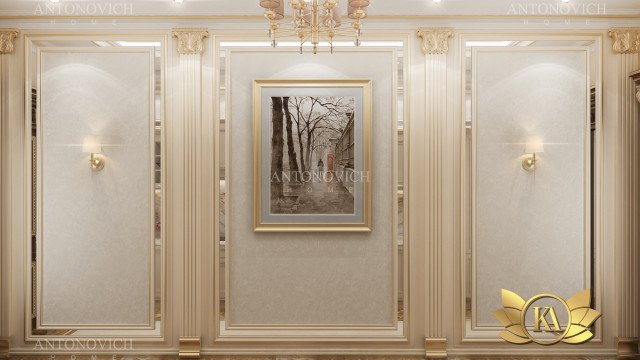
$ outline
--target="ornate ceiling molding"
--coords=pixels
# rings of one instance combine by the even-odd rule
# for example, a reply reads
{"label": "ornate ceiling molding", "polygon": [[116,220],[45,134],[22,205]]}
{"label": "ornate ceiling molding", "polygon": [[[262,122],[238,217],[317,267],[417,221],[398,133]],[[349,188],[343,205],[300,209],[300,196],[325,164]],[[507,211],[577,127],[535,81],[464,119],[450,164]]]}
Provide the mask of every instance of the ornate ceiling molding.
{"label": "ornate ceiling molding", "polygon": [[182,55],[187,54],[197,54],[201,55],[204,51],[204,38],[209,36],[207,29],[203,28],[177,28],[172,31],[172,36],[178,39],[177,49],[178,53]]}
{"label": "ornate ceiling molding", "polygon": [[453,37],[454,33],[453,28],[419,28],[416,35],[422,39],[422,51],[426,54],[447,54],[449,50],[449,38]]}
{"label": "ornate ceiling molding", "polygon": [[625,54],[640,53],[640,28],[611,28],[609,31],[609,36],[614,40],[613,49],[614,53]]}
{"label": "ornate ceiling molding", "polygon": [[15,48],[14,40],[18,35],[18,31],[11,29],[0,29],[0,54],[9,54],[13,52]]}

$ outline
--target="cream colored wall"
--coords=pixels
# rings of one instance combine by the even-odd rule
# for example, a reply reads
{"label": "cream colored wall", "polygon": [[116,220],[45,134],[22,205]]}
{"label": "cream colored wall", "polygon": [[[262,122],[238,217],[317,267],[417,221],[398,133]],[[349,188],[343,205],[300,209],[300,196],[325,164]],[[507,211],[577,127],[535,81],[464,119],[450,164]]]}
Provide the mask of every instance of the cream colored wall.
{"label": "cream colored wall", "polygon": [[[588,49],[581,49],[486,49],[478,48],[474,53],[474,66],[473,173],[473,229],[475,266],[473,276],[475,285],[473,314],[476,326],[500,325],[492,313],[501,307],[500,289],[509,289],[527,298],[543,291],[567,298],[590,286],[587,266],[589,253],[588,213],[589,201],[588,163],[589,149],[587,143],[589,134],[588,97]],[[544,145],[544,152],[537,154],[538,165],[534,173],[525,171],[521,164],[526,144],[534,134]]]}
{"label": "cream colored wall", "polygon": [[[231,209],[228,219],[227,247],[230,251],[230,298],[227,302],[228,320],[233,325],[322,325],[394,326],[395,308],[393,278],[394,271],[393,176],[393,98],[393,51],[350,52],[340,51],[333,54],[299,54],[294,50],[287,52],[252,51],[248,52],[231,51],[229,57],[231,107],[228,122],[230,137],[230,166],[226,169],[229,183],[228,199]],[[252,97],[253,79],[284,79],[309,78],[332,79],[371,79],[374,85],[372,99],[379,99],[373,102],[373,146],[372,173],[376,175],[372,182],[374,227],[371,233],[356,234],[282,233],[269,234],[255,233],[252,226],[253,209],[252,192],[253,146]],[[367,57],[367,66],[356,60]],[[261,58],[261,65],[256,67],[255,58]]]}
{"label": "cream colored wall", "polygon": [[[42,51],[40,62],[38,141],[42,150],[38,151],[40,225],[38,229],[40,290],[40,322],[42,326],[114,326],[152,327],[153,267],[152,261],[153,231],[153,194],[152,163],[153,114],[150,109],[153,64],[151,51],[117,53],[93,52],[78,49],[55,52]],[[90,135],[96,135],[101,144],[106,164],[103,170],[94,173],[88,165],[89,154],[83,153],[83,140]]]}
{"label": "cream colored wall", "polygon": [[[463,317],[461,193],[462,186],[461,119],[460,34],[484,34],[490,29],[501,34],[524,34],[533,38],[567,34],[567,26],[526,25],[461,19],[449,21],[418,19],[373,24],[369,36],[379,39],[399,38],[408,39],[409,103],[407,107],[411,122],[408,138],[408,164],[412,187],[409,208],[409,286],[405,290],[410,299],[408,341],[380,342],[365,334],[360,342],[286,342],[287,337],[280,337],[281,342],[268,344],[250,341],[214,341],[213,316],[214,255],[211,242],[214,229],[208,219],[213,219],[213,162],[214,74],[213,38],[205,43],[205,51],[198,66],[202,71],[198,79],[184,79],[182,70],[187,66],[175,51],[176,39],[169,41],[167,61],[167,142],[166,155],[168,180],[166,209],[167,251],[164,259],[166,314],[161,340],[142,339],[136,342],[134,353],[149,355],[176,354],[180,348],[179,337],[194,334],[201,336],[202,354],[235,355],[380,355],[425,356],[425,337],[446,337],[446,353],[455,358],[532,355],[609,357],[616,353],[616,337],[622,334],[637,336],[633,331],[620,332],[617,323],[626,313],[620,309],[631,302],[618,303],[618,295],[627,285],[614,274],[615,250],[627,243],[621,232],[619,201],[625,194],[618,184],[621,178],[619,138],[624,131],[616,121],[604,121],[605,173],[602,208],[604,216],[603,239],[598,252],[604,263],[601,273],[603,303],[602,340],[577,347],[517,347],[498,340],[482,341],[464,340]],[[25,33],[41,33],[66,32],[73,36],[84,35],[97,37],[99,32],[161,36],[168,36],[170,28],[177,24],[158,23],[148,25],[162,30],[139,30],[141,24],[91,31],[88,24],[81,30],[61,30],[52,26],[44,30],[22,30],[15,53],[1,55],[9,63],[1,78],[6,82],[10,116],[3,118],[2,151],[3,176],[3,263],[11,267],[10,275],[3,272],[3,335],[11,337],[11,349],[16,354],[33,354],[34,341],[25,341],[25,325],[29,321],[26,279],[29,275],[24,243],[28,218],[26,152],[24,137],[23,41]],[[604,76],[604,119],[618,119],[622,111],[619,89],[622,65],[619,58],[611,49],[612,41],[606,37],[607,26],[635,24],[628,20],[612,20],[584,29],[582,33],[600,36],[603,42]],[[422,53],[415,29],[427,25],[451,25],[456,35],[449,40],[450,48],[446,54],[435,57]],[[201,111],[201,131],[197,136],[199,153],[189,156],[184,120],[188,109],[182,103],[187,85],[197,88],[198,103],[190,105]],[[251,39],[264,39],[263,31],[243,30],[259,26],[249,21],[245,24],[237,21],[209,24],[210,35],[236,37],[239,32]],[[184,201],[187,190],[200,190],[200,201],[192,208],[197,209],[198,221],[187,223],[184,217],[186,208],[195,204]],[[187,159],[195,160],[199,166],[193,182],[187,183],[184,171],[195,171],[184,166]],[[444,73],[438,71],[439,87],[425,80],[433,74],[434,61],[444,65]],[[447,105],[433,110],[429,102],[435,98]],[[218,30],[226,26],[242,29],[232,33]],[[198,20],[185,22],[196,27],[208,21]],[[1,24],[15,26],[19,23],[12,20]],[[573,33],[587,26],[575,25]],[[185,290],[194,291],[186,298]]]}

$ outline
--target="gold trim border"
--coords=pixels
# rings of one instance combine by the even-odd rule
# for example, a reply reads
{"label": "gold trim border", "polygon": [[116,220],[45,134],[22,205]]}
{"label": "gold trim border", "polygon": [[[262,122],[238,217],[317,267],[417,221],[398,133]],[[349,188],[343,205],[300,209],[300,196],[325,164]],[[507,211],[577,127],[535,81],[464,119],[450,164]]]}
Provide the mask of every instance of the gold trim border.
{"label": "gold trim border", "polygon": [[155,330],[155,324],[155,266],[154,262],[155,252],[154,209],[155,195],[154,191],[155,183],[155,110],[154,105],[155,77],[154,66],[155,56],[154,49],[149,47],[126,48],[118,47],[101,48],[85,47],[63,47],[50,46],[46,47],[39,47],[36,52],[36,86],[38,90],[36,120],[36,150],[36,186],[37,192],[35,197],[37,205],[41,205],[43,200],[43,162],[44,150],[42,144],[43,139],[41,123],[42,109],[40,105],[42,84],[41,74],[43,74],[43,55],[47,53],[94,53],[99,54],[122,53],[141,53],[149,56],[149,102],[148,106],[149,112],[149,163],[150,167],[149,174],[149,199],[150,209],[149,218],[150,222],[149,265],[149,324],[44,324],[42,315],[43,309],[43,287],[44,271],[42,267],[44,254],[42,245],[43,241],[43,211],[42,206],[36,206],[37,225],[36,232],[36,280],[35,289],[39,291],[35,294],[36,302],[36,326],[31,330],[78,330],[82,329],[99,330],[109,330],[113,329],[126,330]]}
{"label": "gold trim border", "polygon": [[[312,327],[298,324],[290,325],[274,325],[255,327],[254,326],[238,328],[234,326],[228,326],[223,329],[216,325],[214,343],[249,342],[272,342],[291,341],[352,343],[387,342],[409,342],[411,331],[409,324],[410,301],[408,281],[409,277],[410,259],[409,252],[411,236],[408,232],[409,215],[405,215],[404,271],[405,290],[403,295],[405,317],[403,333],[399,334],[396,327],[358,326],[353,324],[342,326],[316,324]],[[416,32],[403,32],[393,35],[376,34],[380,37],[389,40],[396,40],[404,42],[403,48],[405,68],[410,69],[411,49],[409,43]],[[220,31],[212,33],[211,39],[214,49],[214,53],[221,51],[220,42],[230,38],[233,42],[237,38],[245,39],[260,36],[255,34],[237,34]],[[219,268],[222,261],[229,263],[230,246],[228,237],[223,260],[219,259],[220,247],[216,237],[214,255],[215,267]],[[220,324],[219,308],[220,304],[220,283],[216,277],[214,293],[215,299],[214,323]],[[229,80],[231,67],[229,60],[229,52],[225,58],[227,70],[224,80],[226,86],[227,108],[231,102]],[[271,336],[241,334],[242,330],[282,330],[282,333]],[[250,47],[234,47],[223,50],[231,52],[255,52],[264,51],[264,48],[254,48]],[[336,331],[330,336],[324,334],[314,335],[294,333],[296,331],[316,331]],[[404,114],[405,118],[405,130],[409,129],[410,123],[409,106],[405,106]],[[410,188],[409,175],[409,170],[405,168],[405,197]],[[227,269],[225,276],[227,304],[230,296],[229,283],[229,274]],[[403,75],[405,83],[405,91],[412,86],[409,75],[406,71]],[[215,191],[219,193],[219,168],[215,172]],[[391,51],[387,45],[380,48],[369,48],[362,51]],[[225,156],[227,174],[230,170],[231,164],[228,151]],[[215,131],[218,135],[224,126],[222,122],[217,121]],[[227,183],[227,197],[233,192],[231,183]],[[277,48],[270,51],[291,52],[289,48]],[[376,334],[361,334],[360,330],[374,330]],[[225,139],[229,143],[230,128],[225,130]],[[408,201],[405,201],[405,214],[409,214]],[[339,48],[334,51],[344,51],[351,52],[356,50]],[[409,158],[408,148],[404,149],[407,162]],[[397,50],[393,50],[392,58],[397,59]],[[227,234],[229,234],[230,223],[226,223]],[[398,187],[394,184],[392,191],[396,192]],[[395,80],[392,89],[396,89],[397,80]],[[405,97],[405,104],[410,104],[409,99]],[[216,64],[220,61],[218,57],[214,56]],[[230,122],[228,113],[226,123]],[[224,204],[229,207],[229,200]],[[231,310],[227,308],[227,315]],[[406,144],[410,143],[407,137]],[[218,208],[215,214],[219,214]],[[391,126],[395,126],[395,121]]]}
{"label": "gold trim border", "polygon": [[[166,112],[168,108],[166,102],[167,64],[169,57],[170,32],[159,30],[115,31],[107,34],[103,31],[88,31],[70,30],[51,33],[36,29],[31,30],[21,31],[22,38],[25,44],[29,44],[29,46],[23,46],[23,62],[25,79],[30,73],[28,63],[30,45],[37,41],[48,40],[65,41],[70,39],[87,41],[102,40],[143,40],[156,39],[162,43],[162,51],[163,63],[161,76],[162,80],[161,92],[163,101],[162,111]],[[129,335],[136,343],[166,343],[166,338],[168,323],[165,319],[168,312],[168,280],[166,275],[167,257],[166,249],[167,245],[167,226],[163,226],[161,230],[162,235],[161,260],[161,314],[163,321],[161,322],[159,335]],[[50,335],[37,335],[32,333],[31,313],[27,313],[24,317],[24,322],[26,329],[25,341],[27,344],[45,339],[64,339],[64,336]],[[162,198],[166,199],[167,188],[166,183],[166,146],[162,146],[161,150],[162,158]],[[25,284],[26,307],[31,307],[31,278]],[[29,125],[31,121],[31,102],[25,102],[24,117]],[[167,117],[162,115],[162,144],[168,144],[165,128]],[[168,224],[166,202],[162,202],[162,224]],[[29,172],[25,172],[25,176],[30,179],[30,156],[25,162]],[[110,338],[110,335],[101,334],[90,336],[94,338]],[[26,257],[31,259],[31,245],[29,240]],[[29,201],[31,188],[25,193],[24,202]],[[30,98],[31,94],[30,89],[25,89],[25,98]],[[24,229],[30,238],[31,232],[28,226]],[[77,335],[76,338],[86,338],[90,335]],[[31,133],[24,135],[29,138],[30,144]],[[29,271],[30,266],[24,270]]]}
{"label": "gold trim border", "polygon": [[[557,41],[564,40],[588,40],[595,41],[599,48],[597,74],[601,78],[603,74],[603,68],[606,30],[575,30],[564,33],[558,33],[557,31],[535,30],[525,33],[518,31],[497,33],[493,30],[482,32],[466,30],[461,30],[456,35],[456,43],[459,55],[465,52],[465,42],[469,40],[534,40],[538,41],[549,40]],[[492,339],[468,335],[465,330],[464,301],[464,283],[466,276],[463,271],[464,257],[464,247],[462,241],[464,237],[464,230],[459,235],[459,242],[456,252],[459,256],[457,265],[458,276],[456,321],[462,332],[461,338],[456,339],[463,344],[482,343],[486,344],[500,342],[499,338]],[[601,311],[604,297],[604,282],[605,277],[604,254],[602,250],[604,246],[603,221],[600,207],[597,206],[595,218],[596,222],[596,242],[599,250],[593,255],[597,258],[593,275],[595,281],[596,301],[600,304],[596,309]],[[602,151],[604,150],[601,131],[597,138],[599,143],[596,169],[599,177],[604,176],[603,169]],[[487,355],[469,356],[465,355],[460,357],[454,355],[453,359],[483,359],[512,358],[507,355],[485,356]],[[599,110],[598,121],[602,121],[603,104],[602,99],[602,80],[595,85],[600,95],[597,100]],[[598,331],[596,336],[590,343],[603,343],[602,332],[603,325],[596,324]],[[597,186],[596,192],[597,196],[596,203],[601,202],[604,190],[600,180],[596,180]],[[464,220],[464,197],[461,197],[458,206],[458,216]],[[464,69],[464,56],[457,56],[458,69]],[[464,129],[464,124],[459,129],[458,138],[463,145]],[[531,359],[517,355],[514,359],[525,359],[532,360],[545,358],[534,355]],[[463,76],[460,88],[464,99],[465,80]],[[458,159],[464,165],[464,146]],[[496,336],[500,330],[496,327],[481,330],[494,331]],[[610,359],[610,357],[598,355],[592,359]],[[458,108],[464,113],[464,101]],[[566,359],[576,359],[571,355],[567,355]],[[464,177],[469,175],[462,175],[460,181],[464,182]],[[555,359],[561,358],[551,357]]]}
{"label": "gold trim border", "polygon": [[307,80],[301,79],[260,79],[253,82],[253,108],[254,126],[253,130],[254,148],[254,231],[259,232],[372,232],[372,226],[372,191],[371,180],[363,183],[363,214],[361,222],[353,223],[294,223],[290,224],[272,223],[265,223],[262,218],[262,186],[261,165],[262,157],[261,150],[262,139],[261,96],[263,88],[273,87],[277,88],[290,87],[313,88],[339,88],[352,87],[361,89],[363,93],[363,103],[362,107],[363,115],[363,171],[372,176],[372,81],[368,79],[343,79],[327,80],[311,79]]}

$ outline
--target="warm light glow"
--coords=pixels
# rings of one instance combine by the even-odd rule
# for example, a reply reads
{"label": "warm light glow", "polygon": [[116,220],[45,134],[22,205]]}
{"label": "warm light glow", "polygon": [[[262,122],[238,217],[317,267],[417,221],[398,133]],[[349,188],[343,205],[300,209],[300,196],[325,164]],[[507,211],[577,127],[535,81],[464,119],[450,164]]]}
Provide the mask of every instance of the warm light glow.
{"label": "warm light glow", "polygon": [[83,145],[83,152],[86,153],[94,154],[98,154],[102,153],[102,146],[97,135],[88,135],[84,138]]}
{"label": "warm light glow", "polygon": [[568,3],[571,1],[569,0],[562,0],[563,3]]}
{"label": "warm light glow", "polygon": [[61,1],[59,0],[50,0],[51,3],[58,3]]}
{"label": "warm light glow", "polygon": [[433,0],[434,3],[440,3],[443,1],[441,0]]}
{"label": "warm light glow", "polygon": [[174,2],[179,4],[183,3],[183,0],[174,0]]}
{"label": "warm light glow", "polygon": [[527,142],[525,146],[525,153],[528,154],[543,153],[544,151],[544,144],[541,137],[536,135],[532,135],[528,137]]}

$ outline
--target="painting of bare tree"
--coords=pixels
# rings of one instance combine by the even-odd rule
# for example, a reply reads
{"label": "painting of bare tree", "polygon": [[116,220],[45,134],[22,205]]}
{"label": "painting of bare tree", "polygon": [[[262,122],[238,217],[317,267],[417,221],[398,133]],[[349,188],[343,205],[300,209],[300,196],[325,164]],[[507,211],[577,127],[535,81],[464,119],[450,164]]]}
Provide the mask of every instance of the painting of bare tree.
{"label": "painting of bare tree", "polygon": [[330,88],[315,92],[308,90],[298,92],[293,89],[267,91],[260,99],[261,110],[255,124],[260,128],[261,148],[257,155],[256,171],[261,174],[257,186],[256,198],[260,200],[259,216],[268,217],[275,220],[286,219],[283,223],[318,223],[329,224],[333,221],[343,224],[351,224],[351,219],[366,219],[365,208],[368,203],[365,191],[369,186],[364,184],[370,180],[364,154],[365,115],[370,115],[363,102],[363,90],[358,88],[334,90]]}
{"label": "painting of bare tree", "polygon": [[350,97],[301,96],[303,97],[271,97],[271,149],[270,210],[272,214],[352,214],[354,210],[353,184],[349,183],[354,166],[353,150],[354,146],[354,131],[353,124],[355,99]]}

